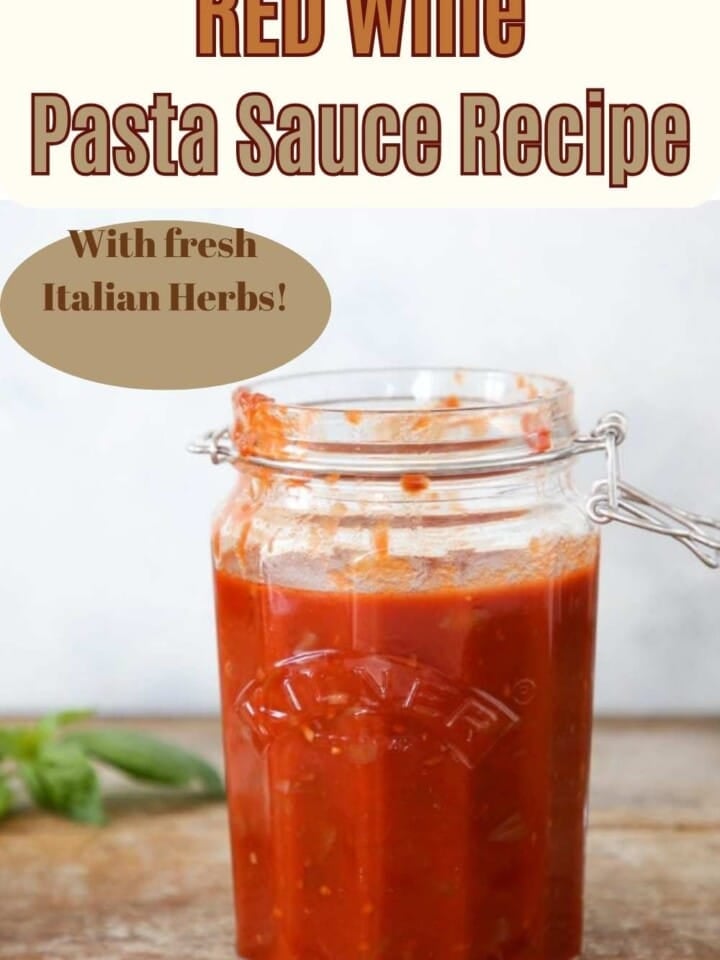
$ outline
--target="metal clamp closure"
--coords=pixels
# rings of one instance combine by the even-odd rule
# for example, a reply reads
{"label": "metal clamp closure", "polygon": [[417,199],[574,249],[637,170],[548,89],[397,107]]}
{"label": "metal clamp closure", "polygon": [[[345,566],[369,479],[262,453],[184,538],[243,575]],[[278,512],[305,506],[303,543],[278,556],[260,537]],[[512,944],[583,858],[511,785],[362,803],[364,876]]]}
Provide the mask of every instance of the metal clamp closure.
{"label": "metal clamp closure", "polygon": [[684,511],[647,494],[625,482],[621,476],[619,449],[627,434],[627,424],[623,414],[611,413],[602,418],[587,440],[588,446],[584,447],[585,437],[580,440],[581,452],[598,449],[597,444],[602,441],[606,453],[608,477],[594,484],[586,509],[591,519],[601,525],[617,522],[653,533],[671,537],[685,546],[707,566],[712,569],[720,569],[720,520]]}
{"label": "metal clamp closure", "polygon": [[187,446],[188,453],[209,456],[213,465],[234,462],[237,458],[237,453],[232,443],[229,430],[224,428],[219,430],[209,431],[203,435],[196,441]]}
{"label": "metal clamp closure", "polygon": [[[707,566],[714,570],[720,568],[720,520],[707,517],[685,511],[658,500],[625,482],[621,475],[619,448],[627,436],[627,421],[621,413],[613,412],[603,416],[590,434],[578,437],[570,447],[513,459],[500,457],[487,466],[487,470],[508,469],[521,469],[591,452],[605,451],[608,477],[595,483],[586,506],[587,513],[594,522],[600,525],[616,522],[675,539],[687,548]],[[189,452],[209,456],[214,465],[235,462],[238,457],[228,430],[223,429],[209,432],[188,447]],[[446,475],[452,475],[453,471],[447,470]],[[257,457],[254,462],[263,462]]]}

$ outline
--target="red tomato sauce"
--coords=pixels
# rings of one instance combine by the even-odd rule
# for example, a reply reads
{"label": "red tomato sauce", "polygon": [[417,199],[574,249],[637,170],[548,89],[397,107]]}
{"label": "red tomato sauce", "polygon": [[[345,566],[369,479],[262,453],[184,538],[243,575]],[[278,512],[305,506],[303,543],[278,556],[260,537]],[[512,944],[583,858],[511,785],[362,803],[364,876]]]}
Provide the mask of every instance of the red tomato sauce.
{"label": "red tomato sauce", "polygon": [[221,569],[215,575],[239,955],[247,960],[571,960],[581,948],[584,821],[588,779],[597,573],[595,565],[551,579],[413,593],[316,592],[249,582]]}

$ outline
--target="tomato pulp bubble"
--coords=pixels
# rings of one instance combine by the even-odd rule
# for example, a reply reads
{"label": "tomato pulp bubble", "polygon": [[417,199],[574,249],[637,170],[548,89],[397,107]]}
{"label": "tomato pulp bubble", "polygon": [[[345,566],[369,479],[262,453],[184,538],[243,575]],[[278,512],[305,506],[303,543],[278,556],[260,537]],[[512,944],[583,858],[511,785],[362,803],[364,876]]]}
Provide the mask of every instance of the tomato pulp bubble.
{"label": "tomato pulp bubble", "polygon": [[630,178],[639,176],[652,164],[659,175],[677,176],[685,172],[690,163],[690,117],[683,106],[672,103],[661,104],[651,116],[643,106],[633,103],[606,103],[605,89],[591,88],[586,91],[585,112],[570,103],[556,104],[543,115],[539,109],[528,103],[516,104],[503,111],[497,99],[490,93],[461,94],[461,172],[463,176],[495,176],[507,173],[517,176],[532,176],[543,166],[553,175],[567,177],[583,172],[589,176],[608,176],[610,188],[626,188]]}

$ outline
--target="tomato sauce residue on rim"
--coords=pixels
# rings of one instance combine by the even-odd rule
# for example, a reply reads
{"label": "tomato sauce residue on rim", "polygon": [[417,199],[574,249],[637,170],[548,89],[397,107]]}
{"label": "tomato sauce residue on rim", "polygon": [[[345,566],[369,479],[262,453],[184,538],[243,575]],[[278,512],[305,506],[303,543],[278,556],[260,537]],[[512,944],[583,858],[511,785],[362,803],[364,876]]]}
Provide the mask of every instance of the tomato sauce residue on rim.
{"label": "tomato sauce residue on rim", "polygon": [[[295,457],[301,456],[304,446],[323,445],[322,427],[324,415],[336,413],[353,432],[346,442],[412,445],[478,441],[485,446],[500,445],[509,438],[508,429],[518,432],[533,453],[546,453],[553,447],[552,414],[544,405],[536,385],[526,375],[517,375],[513,384],[522,397],[513,422],[512,408],[519,402],[509,399],[506,406],[499,401],[497,410],[457,393],[431,398],[414,409],[381,411],[383,415],[378,418],[376,410],[349,409],[332,411],[319,406],[285,405],[264,394],[242,387],[232,395],[235,420],[231,435],[241,458],[259,457],[282,460],[291,446]],[[405,488],[408,493],[420,492],[412,482]],[[459,372],[454,379],[459,386],[463,381]]]}

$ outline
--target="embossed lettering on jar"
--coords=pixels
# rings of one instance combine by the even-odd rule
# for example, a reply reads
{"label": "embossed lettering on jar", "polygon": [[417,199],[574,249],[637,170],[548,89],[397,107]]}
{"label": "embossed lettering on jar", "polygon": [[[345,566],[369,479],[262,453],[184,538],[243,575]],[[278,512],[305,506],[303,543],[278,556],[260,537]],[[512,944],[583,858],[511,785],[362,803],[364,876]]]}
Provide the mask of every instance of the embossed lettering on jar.
{"label": "embossed lettering on jar", "polygon": [[234,396],[237,485],[214,522],[213,547],[239,954],[245,960],[573,960],[581,951],[583,850],[592,700],[598,540],[571,482],[572,457],[562,457],[576,439],[571,390],[559,380],[484,371],[418,370],[316,375],[278,380]]}

